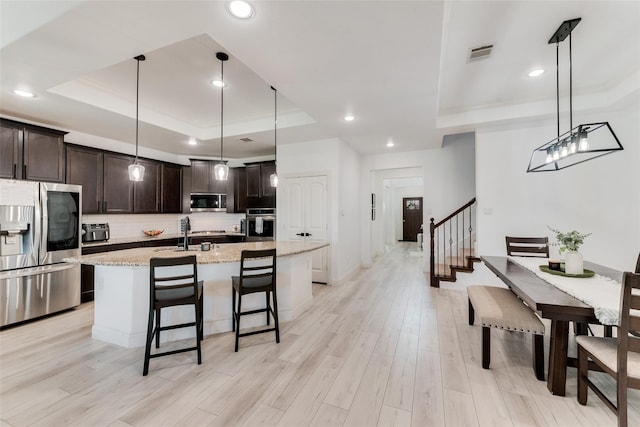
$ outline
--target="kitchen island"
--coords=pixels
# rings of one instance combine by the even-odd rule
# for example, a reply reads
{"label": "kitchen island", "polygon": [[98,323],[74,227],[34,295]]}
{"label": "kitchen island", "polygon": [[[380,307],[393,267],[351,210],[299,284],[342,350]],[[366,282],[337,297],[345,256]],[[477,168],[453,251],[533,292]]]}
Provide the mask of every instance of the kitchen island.
{"label": "kitchen island", "polygon": [[[252,250],[277,248],[277,272],[278,312],[280,321],[289,321],[296,318],[312,304],[311,279],[311,251],[326,247],[329,243],[313,243],[282,241],[263,241],[215,245],[208,251],[201,251],[199,246],[190,246],[189,251],[179,250],[175,247],[149,247],[123,250],[64,259],[66,262],[95,265],[95,286],[93,338],[128,348],[145,346],[149,301],[149,259],[153,257],[174,257],[189,254],[196,254],[198,265],[198,279],[204,282],[204,335],[232,331],[232,308],[231,275],[238,275],[241,251],[245,249]],[[162,311],[162,324],[183,323],[193,321],[193,310],[189,307],[172,307]],[[194,337],[194,331],[190,328],[163,331],[161,338],[162,342]],[[243,297],[243,311],[264,307],[264,295],[256,294]],[[265,325],[265,314],[256,314],[242,318],[242,328]]]}

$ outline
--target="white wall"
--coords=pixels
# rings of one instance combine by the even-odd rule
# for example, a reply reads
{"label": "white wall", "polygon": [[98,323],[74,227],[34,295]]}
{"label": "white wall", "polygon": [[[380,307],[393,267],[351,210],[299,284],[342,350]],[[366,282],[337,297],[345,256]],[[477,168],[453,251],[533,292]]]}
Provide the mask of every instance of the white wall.
{"label": "white wall", "polygon": [[[478,207],[478,250],[481,255],[505,255],[504,235],[549,236],[552,242],[556,238],[547,226],[564,231],[576,230],[593,233],[580,249],[585,259],[621,270],[633,270],[640,248],[640,127],[638,123],[640,109],[637,104],[625,112],[603,112],[577,118],[582,123],[609,121],[625,150],[556,172],[525,173],[532,150],[551,139],[556,133],[555,122],[541,122],[527,126],[479,130],[476,134],[477,154],[476,174]],[[557,256],[557,249],[552,247],[552,256]]]}
{"label": "white wall", "polygon": [[334,270],[334,276],[339,282],[360,269],[359,201],[358,199],[359,189],[360,155],[345,143],[340,143],[338,147],[339,151],[339,184],[338,227],[338,239],[337,264]]}
{"label": "white wall", "polygon": [[[376,253],[382,246],[383,234],[370,219],[370,194],[377,188],[382,189],[382,184],[378,184],[382,172],[392,169],[417,168],[422,169],[423,183],[423,214],[425,227],[428,231],[429,218],[433,216],[437,221],[475,197],[475,152],[474,135],[469,133],[446,138],[441,149],[366,156],[361,161],[360,183],[361,187],[361,249],[363,266],[370,266]],[[426,244],[424,254],[424,270],[428,271],[429,248]]]}
{"label": "white wall", "polygon": [[[333,283],[341,281],[352,272],[358,270],[360,266],[359,246],[355,242],[360,241],[359,230],[357,226],[359,207],[354,199],[359,192],[359,184],[357,180],[359,173],[359,157],[351,147],[337,138],[299,143],[279,145],[277,153],[277,163],[278,175],[283,181],[289,178],[298,176],[327,175],[329,183],[328,196],[329,204],[328,208],[329,216],[330,240],[330,276]],[[286,210],[282,205],[284,198],[278,193],[277,200],[278,210],[282,211]],[[278,223],[278,234],[282,235],[282,224]],[[279,193],[282,186],[278,186]]]}

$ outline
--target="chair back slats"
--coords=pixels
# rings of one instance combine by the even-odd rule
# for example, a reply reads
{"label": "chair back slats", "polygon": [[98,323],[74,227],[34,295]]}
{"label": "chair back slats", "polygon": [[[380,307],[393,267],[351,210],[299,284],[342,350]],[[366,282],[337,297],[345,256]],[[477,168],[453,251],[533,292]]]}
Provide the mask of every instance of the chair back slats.
{"label": "chair back slats", "polygon": [[246,279],[256,280],[255,279],[271,277],[272,279],[272,283],[275,283],[276,259],[276,249],[260,250],[243,250],[241,253],[240,278],[240,285]]}
{"label": "chair back slats", "polygon": [[640,274],[629,272],[625,272],[623,276],[623,286],[621,298],[620,321],[620,325],[618,335],[618,360],[619,372],[623,372],[626,376],[626,369],[627,355],[628,351],[640,352],[640,338],[628,335],[631,332],[636,333],[640,332],[640,314],[636,311],[640,309]]}
{"label": "chair back slats", "polygon": [[505,236],[506,241],[507,255],[514,256],[543,257],[549,257],[548,237],[521,237]]}
{"label": "chair back slats", "polygon": [[[163,290],[169,290],[189,288],[193,288],[195,296],[197,284],[197,263],[195,255],[167,258],[150,258],[150,296],[152,304],[156,297],[155,292]],[[185,272],[187,268],[189,272]]]}
{"label": "chair back slats", "polygon": [[640,317],[634,316],[629,316],[629,324],[628,326],[630,331],[639,332],[640,332]]}
{"label": "chair back slats", "polygon": [[640,353],[640,338],[632,336],[629,336],[629,348],[628,346],[629,351],[633,352]]}

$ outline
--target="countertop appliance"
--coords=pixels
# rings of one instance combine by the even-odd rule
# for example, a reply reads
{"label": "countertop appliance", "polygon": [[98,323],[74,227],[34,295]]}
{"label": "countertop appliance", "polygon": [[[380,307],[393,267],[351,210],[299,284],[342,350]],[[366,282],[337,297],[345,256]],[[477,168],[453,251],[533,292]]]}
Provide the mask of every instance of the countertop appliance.
{"label": "countertop appliance", "polygon": [[273,208],[249,208],[247,210],[245,224],[245,231],[246,241],[252,241],[275,240],[276,226],[276,210]]}
{"label": "countertop appliance", "polygon": [[82,242],[97,242],[108,241],[110,237],[110,231],[108,222],[101,224],[82,224]]}
{"label": "countertop appliance", "polygon": [[191,212],[226,212],[227,203],[226,200],[226,194],[212,193],[191,193],[190,198],[190,202]]}
{"label": "countertop appliance", "polygon": [[60,311],[80,304],[80,265],[61,262],[63,258],[81,255],[81,213],[82,199],[81,186],[40,182],[0,179],[0,327]]}

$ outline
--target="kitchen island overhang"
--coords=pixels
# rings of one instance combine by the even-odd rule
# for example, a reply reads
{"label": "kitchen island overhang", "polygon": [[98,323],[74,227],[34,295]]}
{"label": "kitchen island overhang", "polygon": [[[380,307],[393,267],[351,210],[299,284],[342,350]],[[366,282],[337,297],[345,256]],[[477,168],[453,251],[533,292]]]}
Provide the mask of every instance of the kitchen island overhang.
{"label": "kitchen island overhang", "polygon": [[[64,259],[68,262],[94,265],[94,323],[92,329],[92,338],[128,348],[143,347],[145,344],[149,302],[149,258],[154,257],[173,257],[195,253],[198,263],[198,279],[204,282],[204,335],[232,331],[232,299],[231,276],[239,273],[240,257],[242,250],[270,249],[275,247],[277,251],[277,274],[278,312],[280,321],[290,321],[301,315],[312,303],[312,252],[328,247],[326,242],[262,241],[217,245],[209,251],[201,251],[194,246],[188,251],[177,251],[175,247],[131,249]],[[163,310],[162,324],[193,322],[193,310],[188,307],[174,307]],[[194,331],[188,328],[165,331],[161,335],[161,342],[165,342],[194,337]],[[264,295],[256,294],[243,297],[243,311],[264,307]],[[266,321],[265,314],[256,314],[242,318],[242,328],[265,325]]]}

